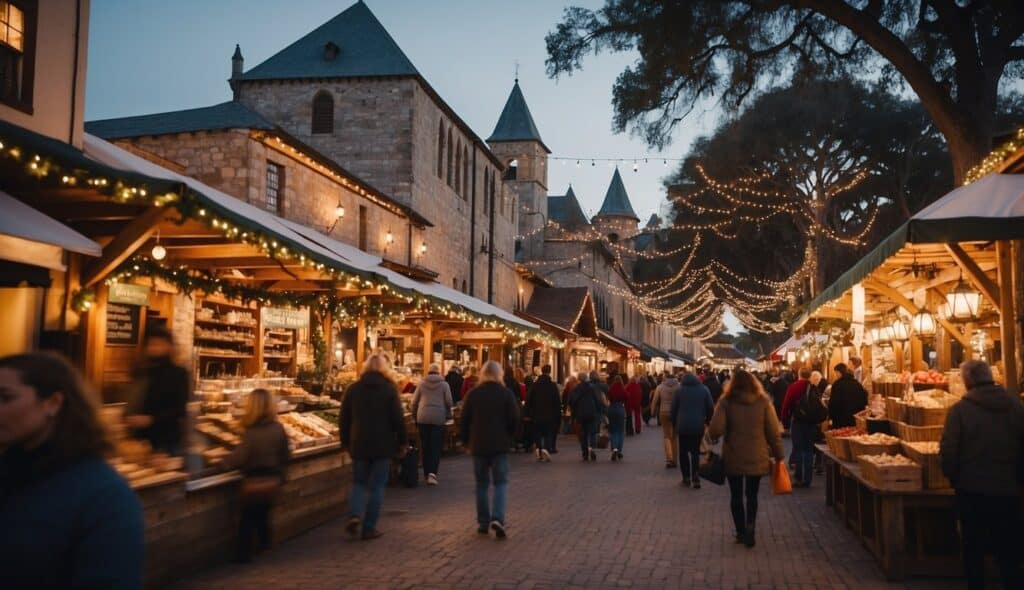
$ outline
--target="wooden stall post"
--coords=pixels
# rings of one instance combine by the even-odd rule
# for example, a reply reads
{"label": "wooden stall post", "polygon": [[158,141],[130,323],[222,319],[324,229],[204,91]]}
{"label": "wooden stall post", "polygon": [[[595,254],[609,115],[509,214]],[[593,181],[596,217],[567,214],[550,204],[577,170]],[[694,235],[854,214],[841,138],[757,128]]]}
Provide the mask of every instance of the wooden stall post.
{"label": "wooden stall post", "polygon": [[996,241],[996,250],[998,274],[999,300],[1001,349],[1005,384],[1007,389],[1014,393],[1018,393],[1019,388],[1018,369],[1016,361],[1016,328],[1015,323],[1011,249],[1009,241]]}
{"label": "wooden stall post", "polygon": [[366,358],[365,344],[366,334],[366,320],[360,317],[357,321],[357,332],[356,355],[356,360],[357,372],[361,370]]}
{"label": "wooden stall post", "polygon": [[433,320],[426,320],[421,327],[421,329],[423,336],[423,349],[422,372],[424,376],[427,374],[428,368],[432,361],[433,345],[433,332],[434,324]]}

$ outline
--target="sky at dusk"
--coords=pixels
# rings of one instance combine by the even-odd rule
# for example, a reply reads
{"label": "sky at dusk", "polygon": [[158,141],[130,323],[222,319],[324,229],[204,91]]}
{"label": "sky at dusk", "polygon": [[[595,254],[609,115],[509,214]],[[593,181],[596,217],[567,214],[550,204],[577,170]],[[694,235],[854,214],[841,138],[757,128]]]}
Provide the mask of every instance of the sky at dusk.
{"label": "sky at dusk", "polygon": [[[644,221],[665,202],[661,179],[672,169],[655,158],[634,173],[633,158],[650,154],[654,157],[681,158],[694,137],[713,128],[714,116],[695,117],[681,126],[671,147],[663,154],[651,153],[640,139],[611,132],[611,87],[618,73],[634,59],[633,55],[605,53],[587,60],[583,72],[555,81],[546,77],[544,37],[560,19],[564,7],[571,4],[598,9],[604,0],[520,0],[515,3],[491,0],[368,0],[368,5],[430,84],[481,137],[489,137],[511,88],[518,61],[520,83],[544,141],[556,155],[575,159],[550,163],[549,193],[563,194],[570,181],[588,215],[598,210],[612,174],[612,163],[583,161],[577,168],[575,158],[623,157],[622,175],[638,215]],[[350,6],[352,0],[298,0],[290,2],[255,0],[178,0],[93,0],[92,5],[86,105],[87,120],[134,115],[205,106],[231,99],[227,80],[234,44],[240,44],[248,70]]]}

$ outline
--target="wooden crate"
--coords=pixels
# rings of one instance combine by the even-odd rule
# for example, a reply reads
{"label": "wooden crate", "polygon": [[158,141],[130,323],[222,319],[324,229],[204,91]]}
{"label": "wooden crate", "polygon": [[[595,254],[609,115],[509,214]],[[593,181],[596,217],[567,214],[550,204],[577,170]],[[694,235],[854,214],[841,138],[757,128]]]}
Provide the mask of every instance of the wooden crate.
{"label": "wooden crate", "polygon": [[833,450],[837,458],[843,461],[851,461],[855,458],[852,455],[848,437],[833,437],[835,442],[835,447]]}
{"label": "wooden crate", "polygon": [[861,469],[861,473],[865,480],[878,489],[886,491],[909,492],[922,490],[922,469],[920,465],[896,465],[880,466],[862,458],[858,460]]}
{"label": "wooden crate", "polygon": [[905,405],[905,422],[910,425],[919,427],[940,426],[944,426],[949,407],[935,408],[927,408],[910,405]]}
{"label": "wooden crate", "polygon": [[846,440],[850,450],[850,460],[856,459],[862,455],[896,454],[900,453],[900,442],[885,444],[881,444],[863,443],[851,438]]}
{"label": "wooden crate", "polygon": [[940,454],[936,453],[924,453],[905,443],[902,444],[903,453],[917,463],[922,467],[922,473],[923,487],[927,489],[946,489],[951,487],[949,480],[942,474]]}
{"label": "wooden crate", "polygon": [[940,442],[944,426],[941,425],[935,426],[915,426],[901,422],[897,422],[897,436],[903,440],[909,442]]}
{"label": "wooden crate", "polygon": [[884,382],[876,381],[872,383],[873,393],[889,397],[901,398],[906,390],[907,387],[905,383],[893,382]]}

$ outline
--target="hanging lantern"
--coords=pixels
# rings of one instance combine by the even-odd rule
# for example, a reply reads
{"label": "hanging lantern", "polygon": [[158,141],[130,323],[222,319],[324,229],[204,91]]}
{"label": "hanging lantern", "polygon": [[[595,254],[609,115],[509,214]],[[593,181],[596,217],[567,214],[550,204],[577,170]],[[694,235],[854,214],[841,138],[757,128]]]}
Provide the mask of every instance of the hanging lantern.
{"label": "hanging lantern", "polygon": [[980,301],[980,293],[969,288],[961,278],[954,289],[947,294],[946,298],[949,308],[950,317],[955,320],[962,321],[970,320],[977,317]]}
{"label": "hanging lantern", "polygon": [[908,340],[910,336],[910,327],[902,317],[897,316],[891,326],[891,334],[893,340],[902,341]]}
{"label": "hanging lantern", "polygon": [[872,345],[873,344],[879,344],[883,339],[883,328],[879,326],[874,326],[868,330],[868,337]]}
{"label": "hanging lantern", "polygon": [[936,313],[936,317],[943,320],[946,320],[950,318],[950,310],[948,302],[942,301],[937,308]]}
{"label": "hanging lantern", "polygon": [[936,323],[934,317],[926,311],[922,310],[913,316],[911,323],[916,334],[921,337],[933,337],[936,333]]}

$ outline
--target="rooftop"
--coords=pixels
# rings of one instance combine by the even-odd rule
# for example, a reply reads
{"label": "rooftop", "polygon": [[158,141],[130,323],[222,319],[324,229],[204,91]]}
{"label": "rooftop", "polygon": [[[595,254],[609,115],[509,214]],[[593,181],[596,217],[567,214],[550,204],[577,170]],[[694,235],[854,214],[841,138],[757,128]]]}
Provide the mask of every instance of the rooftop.
{"label": "rooftop", "polygon": [[487,139],[488,143],[508,141],[535,141],[541,144],[547,153],[551,153],[541,138],[525,100],[517,79],[512,89],[493,132]]}
{"label": "rooftop", "polygon": [[596,316],[587,287],[564,287],[560,288],[538,288],[534,290],[529,303],[525,311],[527,315],[563,329],[586,337],[596,337],[597,333]]}
{"label": "rooftop", "polygon": [[632,207],[629,197],[617,166],[616,168],[602,204],[601,208],[595,217],[606,216],[614,216],[627,217],[635,219],[639,222],[639,219]]}
{"label": "rooftop", "polygon": [[563,227],[567,229],[575,229],[589,225],[589,221],[584,213],[574,192],[570,185],[565,195],[551,195],[547,197],[548,215],[550,220],[556,222]]}
{"label": "rooftop", "polygon": [[85,123],[85,131],[107,140],[152,135],[161,135],[202,130],[249,129],[270,130],[276,129],[275,125],[254,111],[235,101],[229,101],[211,106],[145,115],[90,121]]}

